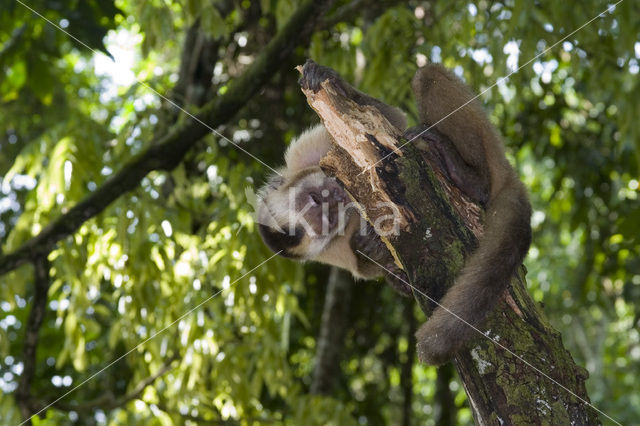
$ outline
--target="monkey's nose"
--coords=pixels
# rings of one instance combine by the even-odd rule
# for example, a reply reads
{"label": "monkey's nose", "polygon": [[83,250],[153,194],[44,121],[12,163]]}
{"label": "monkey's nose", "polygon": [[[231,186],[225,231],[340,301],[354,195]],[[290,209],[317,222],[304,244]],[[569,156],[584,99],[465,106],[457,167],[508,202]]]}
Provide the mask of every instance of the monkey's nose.
{"label": "monkey's nose", "polygon": [[316,193],[314,192],[310,192],[309,195],[309,197],[314,204],[316,205],[320,205],[322,201],[320,196]]}
{"label": "monkey's nose", "polygon": [[346,200],[346,195],[342,189],[338,188],[332,188],[331,193],[331,198],[337,202],[345,202]]}
{"label": "monkey's nose", "polygon": [[328,221],[330,226],[332,226],[336,224],[337,220],[337,215],[335,214],[329,213],[328,216]]}

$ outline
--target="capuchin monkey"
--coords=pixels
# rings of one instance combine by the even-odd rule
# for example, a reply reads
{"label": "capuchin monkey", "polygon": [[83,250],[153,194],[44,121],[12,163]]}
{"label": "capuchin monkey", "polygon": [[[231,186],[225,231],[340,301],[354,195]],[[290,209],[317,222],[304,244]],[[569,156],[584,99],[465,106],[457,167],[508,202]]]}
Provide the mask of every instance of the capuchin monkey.
{"label": "capuchin monkey", "polygon": [[[408,141],[431,126],[444,137],[430,145],[446,176],[470,198],[485,209],[484,233],[477,248],[465,261],[465,265],[426,323],[416,332],[418,357],[422,362],[436,365],[445,362],[471,338],[499,299],[526,255],[531,241],[530,217],[531,209],[524,187],[506,158],[500,136],[471,92],[461,80],[439,64],[430,64],[418,70],[412,82],[412,87],[417,103],[421,125],[405,131],[407,119],[402,111],[358,91],[347,83],[332,69],[307,61],[303,70],[302,87],[316,92],[327,78],[349,98],[362,105],[373,105],[395,126],[404,131]],[[385,276],[394,288],[404,295],[412,295],[406,274],[397,266],[388,250],[375,231],[349,203],[348,195],[335,179],[324,174],[318,163],[332,146],[332,139],[321,123],[305,132],[292,142],[285,155],[285,166],[260,190],[258,214],[259,230],[267,246],[285,257],[322,262],[349,270],[355,277],[368,279]],[[359,253],[360,251],[385,267],[380,267]]]}

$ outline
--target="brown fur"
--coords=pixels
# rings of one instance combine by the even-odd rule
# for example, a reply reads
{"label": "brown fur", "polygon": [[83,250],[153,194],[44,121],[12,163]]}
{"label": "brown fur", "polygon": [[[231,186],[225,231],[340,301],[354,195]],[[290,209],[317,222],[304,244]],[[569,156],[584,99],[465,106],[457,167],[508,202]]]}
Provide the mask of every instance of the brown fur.
{"label": "brown fur", "polygon": [[[473,95],[459,79],[440,65],[432,64],[418,70],[412,84],[418,103],[421,120],[428,125],[435,124],[435,128],[449,138],[464,161],[477,171],[482,185],[488,184],[489,197],[486,209],[484,234],[477,249],[466,261],[464,267],[432,316],[417,332],[418,354],[421,361],[430,364],[439,364],[445,361],[469,339],[478,334],[471,326],[478,328],[508,285],[512,276],[523,260],[531,242],[530,218],[531,208],[524,188],[505,157],[501,140],[479,103],[473,100]],[[466,103],[460,110],[452,112]]]}

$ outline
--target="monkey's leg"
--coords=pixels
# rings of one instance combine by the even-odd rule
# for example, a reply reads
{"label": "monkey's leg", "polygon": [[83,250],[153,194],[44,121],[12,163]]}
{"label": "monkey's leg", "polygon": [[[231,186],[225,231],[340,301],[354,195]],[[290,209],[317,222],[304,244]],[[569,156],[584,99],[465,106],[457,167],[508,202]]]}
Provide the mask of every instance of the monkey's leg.
{"label": "monkey's leg", "polygon": [[487,178],[480,173],[477,169],[465,162],[462,157],[455,148],[454,144],[434,129],[430,129],[428,135],[426,131],[430,126],[423,124],[409,129],[404,133],[404,138],[417,146],[427,157],[433,166],[440,168],[447,177],[470,198],[476,203],[486,207],[489,197],[489,182]]}

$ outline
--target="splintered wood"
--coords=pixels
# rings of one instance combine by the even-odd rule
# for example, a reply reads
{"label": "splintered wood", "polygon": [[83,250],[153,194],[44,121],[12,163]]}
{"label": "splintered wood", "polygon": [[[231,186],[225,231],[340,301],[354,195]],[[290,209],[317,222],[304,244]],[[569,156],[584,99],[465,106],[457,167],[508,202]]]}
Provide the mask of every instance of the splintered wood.
{"label": "splintered wood", "polygon": [[[361,105],[340,95],[328,79],[321,84],[322,88],[315,93],[311,90],[302,89],[307,98],[309,105],[317,112],[336,145],[322,160],[320,164],[323,169],[338,179],[353,198],[361,204],[364,210],[360,212],[372,223],[379,217],[394,215],[397,219],[396,225],[406,230],[413,218],[411,211],[404,206],[398,204],[389,196],[384,180],[380,178],[376,169],[381,168],[384,162],[380,162],[389,152],[396,156],[403,156],[397,145],[402,132],[394,126],[373,106]],[[385,224],[381,223],[384,231]]]}

